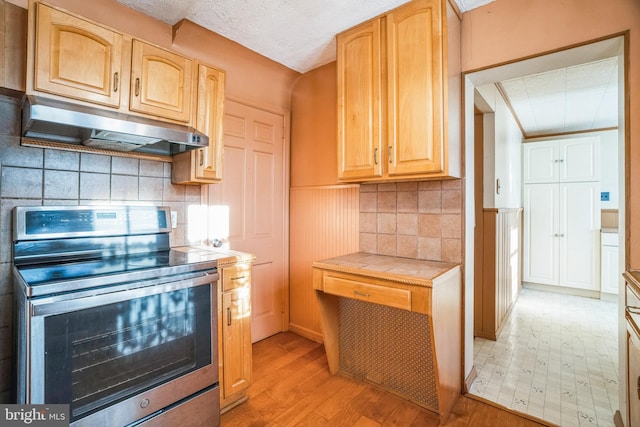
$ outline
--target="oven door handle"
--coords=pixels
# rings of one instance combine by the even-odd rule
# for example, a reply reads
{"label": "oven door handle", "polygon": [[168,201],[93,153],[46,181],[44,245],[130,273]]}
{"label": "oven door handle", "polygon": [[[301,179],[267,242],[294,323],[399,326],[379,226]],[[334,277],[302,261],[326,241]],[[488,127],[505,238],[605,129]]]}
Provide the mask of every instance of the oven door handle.
{"label": "oven door handle", "polygon": [[115,286],[113,292],[103,293],[96,295],[86,296],[84,292],[80,295],[76,297],[72,294],[67,295],[65,299],[60,300],[58,296],[39,300],[30,300],[30,311],[32,316],[48,316],[71,312],[89,308],[111,304],[152,295],[160,294],[178,290],[216,283],[218,279],[219,275],[215,271],[211,273],[203,273],[195,277],[180,278],[174,281],[167,281],[164,279],[152,280],[144,284],[138,284],[135,288],[122,290]]}

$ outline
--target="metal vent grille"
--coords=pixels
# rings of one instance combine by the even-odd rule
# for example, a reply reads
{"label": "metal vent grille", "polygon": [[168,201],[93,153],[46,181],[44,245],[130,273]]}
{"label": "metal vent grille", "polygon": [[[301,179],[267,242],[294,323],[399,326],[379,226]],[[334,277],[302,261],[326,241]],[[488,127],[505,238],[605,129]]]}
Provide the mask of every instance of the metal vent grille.
{"label": "metal vent grille", "polygon": [[426,315],[346,298],[341,298],[339,305],[340,320],[339,337],[341,371],[357,379],[376,384],[433,411],[438,412],[438,402],[436,386],[436,377],[431,342],[431,329]]}

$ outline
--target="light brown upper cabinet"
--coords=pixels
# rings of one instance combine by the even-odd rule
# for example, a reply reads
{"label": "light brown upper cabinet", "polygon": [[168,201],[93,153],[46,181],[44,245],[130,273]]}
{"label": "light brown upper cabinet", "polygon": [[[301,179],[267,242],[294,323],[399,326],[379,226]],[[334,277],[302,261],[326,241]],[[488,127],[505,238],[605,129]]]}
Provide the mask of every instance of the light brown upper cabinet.
{"label": "light brown upper cabinet", "polygon": [[338,129],[338,170],[340,180],[355,180],[366,178],[382,177],[383,172],[381,159],[383,146],[382,109],[381,95],[382,91],[381,34],[381,19],[374,19],[337,35],[337,45]]}
{"label": "light brown upper cabinet", "polygon": [[39,2],[31,0],[29,12],[29,43],[27,93],[36,95],[47,94],[108,107],[130,114],[150,116],[157,119],[192,124],[192,96],[194,75],[192,59],[136,39],[131,36]]}
{"label": "light brown upper cabinet", "polygon": [[191,68],[192,64],[191,60],[175,53],[153,46],[138,40],[133,40],[130,98],[130,110],[184,122],[190,122],[191,83],[192,79]]}
{"label": "light brown upper cabinet", "polygon": [[37,4],[37,21],[36,30],[34,88],[36,90],[117,108],[120,104],[120,81],[122,77],[122,55],[123,35],[42,4]]}
{"label": "light brown upper cabinet", "polygon": [[447,0],[416,0],[337,35],[338,141],[339,180],[346,182],[378,181],[417,179],[439,179],[460,176],[461,162],[460,153],[461,117],[460,32],[460,20]]}
{"label": "light brown upper cabinet", "polygon": [[198,63],[196,111],[196,129],[209,136],[209,147],[190,151],[174,155],[172,169],[172,179],[175,184],[193,184],[214,183],[222,181],[222,153],[223,143],[222,139],[224,91],[225,87],[225,72],[216,68]]}

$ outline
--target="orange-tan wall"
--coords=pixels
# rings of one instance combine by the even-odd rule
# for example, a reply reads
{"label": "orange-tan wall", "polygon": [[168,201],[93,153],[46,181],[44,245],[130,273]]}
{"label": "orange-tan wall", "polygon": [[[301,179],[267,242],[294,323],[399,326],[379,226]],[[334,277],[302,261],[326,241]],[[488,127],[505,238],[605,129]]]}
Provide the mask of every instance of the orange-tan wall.
{"label": "orange-tan wall", "polygon": [[70,0],[48,0],[49,3],[144,40],[200,60],[226,71],[226,97],[238,101],[278,112],[289,113],[291,87],[300,74],[284,66],[266,58],[232,41],[188,21],[174,27],[131,9],[113,0],[92,0],[88,1]]}
{"label": "orange-tan wall", "polygon": [[616,34],[629,31],[629,58],[627,78],[627,94],[629,98],[629,114],[626,125],[627,143],[629,150],[626,154],[629,168],[627,211],[631,213],[627,221],[627,248],[628,252],[627,267],[640,268],[640,190],[640,104],[640,1],[636,0],[534,0],[496,0],[495,2],[463,14],[462,33],[462,72],[473,71],[578,44]]}
{"label": "orange-tan wall", "polygon": [[358,251],[359,218],[359,185],[336,185],[337,177],[336,63],[332,62],[302,75],[295,84],[291,96],[291,178],[290,201],[290,268],[289,273],[290,289],[289,329],[313,340],[322,341],[319,311],[312,285],[312,261]]}
{"label": "orange-tan wall", "polygon": [[338,175],[337,168],[337,86],[336,62],[334,61],[302,75],[297,81],[291,95],[291,107],[292,121],[291,138],[293,142],[291,148],[291,187],[298,187],[336,184]]}

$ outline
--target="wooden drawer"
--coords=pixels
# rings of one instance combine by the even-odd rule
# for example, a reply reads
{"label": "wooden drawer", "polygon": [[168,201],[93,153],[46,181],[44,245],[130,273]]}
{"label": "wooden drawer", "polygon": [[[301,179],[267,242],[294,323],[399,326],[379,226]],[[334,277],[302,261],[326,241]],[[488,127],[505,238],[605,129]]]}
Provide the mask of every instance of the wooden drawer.
{"label": "wooden drawer", "polygon": [[251,264],[238,264],[233,266],[222,268],[222,292],[227,291],[249,285],[251,282]]}
{"label": "wooden drawer", "polygon": [[407,310],[411,310],[411,292],[409,289],[397,288],[376,285],[338,277],[326,276],[324,279],[324,292],[340,296],[384,305]]}

